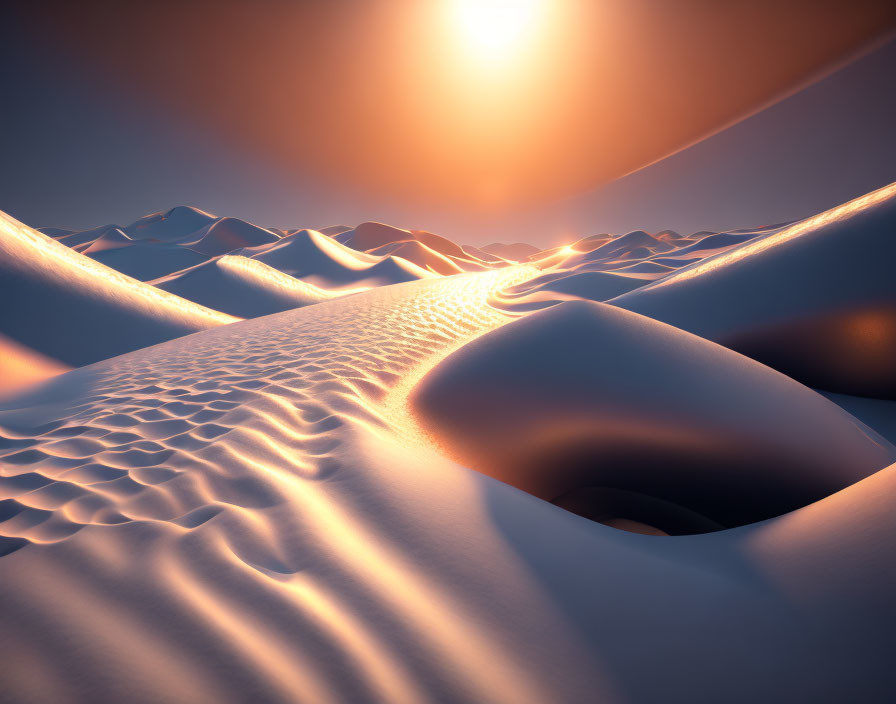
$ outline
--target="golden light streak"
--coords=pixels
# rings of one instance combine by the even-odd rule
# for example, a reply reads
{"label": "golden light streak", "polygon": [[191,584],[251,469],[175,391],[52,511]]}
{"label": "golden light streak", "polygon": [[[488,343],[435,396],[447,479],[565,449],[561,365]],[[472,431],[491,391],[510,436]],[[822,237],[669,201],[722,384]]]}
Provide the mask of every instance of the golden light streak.
{"label": "golden light streak", "polygon": [[218,261],[219,267],[237,272],[241,271],[254,278],[269,282],[284,290],[306,296],[310,299],[321,301],[370,290],[368,286],[339,289],[334,291],[317,286],[284,273],[262,262],[239,255],[224,255]]}
{"label": "golden light streak", "polygon": [[64,245],[38,232],[0,211],[0,234],[8,234],[13,241],[34,249],[37,255],[30,264],[28,258],[19,257],[18,262],[35,267],[45,267],[52,271],[78,270],[87,276],[90,287],[101,288],[111,285],[111,291],[125,289],[149,306],[160,305],[165,309],[203,317],[215,325],[228,324],[243,319],[216,311],[127,276],[88,257],[75,252]]}
{"label": "golden light streak", "polygon": [[728,265],[782,244],[793,239],[810,233],[836,221],[841,220],[896,195],[896,181],[877,190],[795,224],[777,233],[748,243],[675,274],[667,277],[656,283],[654,287],[659,287],[697,277],[705,273]]}

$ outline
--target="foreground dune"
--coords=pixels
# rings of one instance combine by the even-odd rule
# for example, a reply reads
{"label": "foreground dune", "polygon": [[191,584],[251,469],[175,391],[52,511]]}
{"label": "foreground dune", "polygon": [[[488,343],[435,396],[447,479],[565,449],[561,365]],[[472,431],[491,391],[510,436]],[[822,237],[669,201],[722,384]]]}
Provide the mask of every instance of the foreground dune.
{"label": "foreground dune", "polygon": [[[15,702],[499,702],[892,702],[896,521],[896,404],[889,391],[896,340],[890,333],[893,186],[801,223],[729,232],[600,234],[540,252],[524,244],[465,249],[432,233],[371,223],[322,231],[268,228],[182,206],[123,226],[37,232],[6,217],[0,223],[0,290],[7,302],[0,323],[0,519],[1,700]],[[142,275],[179,257],[194,264],[143,284],[93,260],[108,257]]]}
{"label": "foreground dune", "polygon": [[[754,525],[693,536],[658,538],[599,525],[443,457],[419,429],[406,400],[410,392],[458,355],[506,329],[510,346],[514,319],[486,303],[497,292],[539,272],[518,266],[499,271],[409,282],[209,330],[75,370],[1,405],[4,575],[0,585],[4,695],[12,701],[345,702],[691,702],[696,688],[705,701],[746,702],[781,700],[781,692],[810,701],[879,701],[896,683],[887,657],[896,620],[891,607],[896,466],[881,471],[805,508]],[[783,473],[759,466],[770,489],[786,483],[798,460],[800,481],[814,482],[808,467],[817,461],[828,489],[873,472],[891,452],[810,391],[732,353],[659,326],[644,332],[667,346],[642,352],[656,362],[688,372],[680,382],[692,428],[745,426],[759,453],[788,454]],[[764,409],[781,402],[773,419],[712,418],[740,382],[728,378],[688,403],[686,391],[725,373],[726,366],[749,375],[760,388],[744,390]],[[640,391],[638,405],[658,428],[673,421],[649,399],[676,400],[675,391],[630,361],[628,380]],[[484,380],[506,404],[488,417],[478,401],[465,410],[491,424],[525,403],[497,372]],[[743,462],[722,452],[716,474],[739,476]],[[702,379],[691,354],[704,355],[710,379]],[[638,316],[617,312],[623,334]],[[841,471],[827,454],[849,453]],[[790,425],[798,412],[806,415],[806,428]],[[507,357],[510,363],[532,352],[524,348]]]}
{"label": "foreground dune", "polygon": [[651,525],[654,513],[662,532],[701,532],[705,526],[732,526],[765,519],[816,501],[863,478],[896,460],[896,450],[873,432],[860,430],[854,418],[811,390],[770,369],[708,341],[647,318],[609,306],[573,300],[523,318],[471,342],[439,364],[416,387],[411,397],[426,429],[459,461],[540,497],[566,504],[575,498],[590,515],[606,512],[611,519],[619,489],[631,504],[624,517]]}

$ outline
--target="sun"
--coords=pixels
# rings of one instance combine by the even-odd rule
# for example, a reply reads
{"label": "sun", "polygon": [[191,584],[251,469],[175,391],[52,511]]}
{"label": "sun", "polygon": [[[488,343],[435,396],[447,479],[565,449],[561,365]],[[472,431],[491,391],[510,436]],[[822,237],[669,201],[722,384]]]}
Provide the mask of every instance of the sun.
{"label": "sun", "polygon": [[457,28],[465,44],[481,58],[490,60],[503,58],[523,47],[527,40],[531,38],[537,28],[547,0],[451,0],[451,8]]}

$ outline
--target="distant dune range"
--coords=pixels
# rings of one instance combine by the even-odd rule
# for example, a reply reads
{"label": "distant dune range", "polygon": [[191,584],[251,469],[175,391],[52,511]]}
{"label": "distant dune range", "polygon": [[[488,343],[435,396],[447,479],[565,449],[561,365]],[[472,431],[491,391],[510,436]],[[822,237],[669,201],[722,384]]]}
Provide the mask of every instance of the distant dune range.
{"label": "distant dune range", "polygon": [[674,702],[707,701],[889,701],[896,688],[891,662],[896,536],[895,286],[892,274],[895,184],[807,220],[727,232],[594,234],[544,252],[522,245],[461,246],[432,233],[375,223],[312,229],[267,228],[185,207],[83,232],[32,229],[5,216],[0,221],[0,354],[0,593],[3,696],[11,701],[346,702]]}

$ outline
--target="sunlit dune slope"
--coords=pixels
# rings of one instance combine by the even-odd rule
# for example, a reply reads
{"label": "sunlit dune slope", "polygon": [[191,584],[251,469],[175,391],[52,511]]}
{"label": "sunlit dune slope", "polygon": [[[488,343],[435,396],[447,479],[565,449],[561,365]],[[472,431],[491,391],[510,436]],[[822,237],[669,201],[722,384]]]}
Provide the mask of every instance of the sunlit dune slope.
{"label": "sunlit dune slope", "polygon": [[[589,521],[447,458],[418,433],[407,404],[408,392],[469,353],[498,336],[506,353],[461,412],[496,430],[504,420],[480,405],[486,391],[513,394],[504,382],[547,348],[542,374],[513,377],[521,395],[510,414],[541,413],[527,394],[555,373],[570,321],[590,332],[566,353],[588,348],[590,359],[570,367],[561,387],[544,389],[546,422],[593,408],[596,377],[615,395],[628,383],[636,401],[624,407],[629,427],[690,427],[698,439],[711,426],[726,448],[783,461],[752,468],[770,493],[760,504],[861,477],[891,449],[875,445],[848,417],[794,382],[709,343],[619,310],[588,304],[561,307],[517,321],[487,303],[498,291],[539,273],[535,268],[511,267],[493,272],[420,280],[223,326],[75,370],[0,406],[0,513],[3,694],[9,701],[350,702],[542,704],[546,702],[692,702],[696,676],[706,702],[773,701],[784,691],[815,701],[870,701],[896,684],[887,653],[896,623],[892,608],[896,486],[892,467],[798,511],[742,528],[671,538],[638,535]],[[717,466],[696,465],[713,492],[724,494],[723,477],[742,482],[744,458],[707,443]],[[620,377],[594,371],[595,345],[624,354]],[[674,462],[650,481],[673,478],[697,497],[695,476]],[[534,334],[535,347],[510,345],[516,331],[535,328],[546,320],[553,346]],[[732,402],[734,392],[771,418],[750,418]],[[532,440],[522,424],[508,443],[526,447]],[[582,310],[601,310],[598,322],[578,319]],[[747,377],[719,379],[726,370]]]}
{"label": "sunlit dune slope", "polygon": [[21,345],[3,335],[0,335],[0,398],[5,398],[30,386],[70,370],[70,367]]}
{"label": "sunlit dune slope", "polygon": [[[166,212],[148,215],[127,226],[108,225],[79,232],[49,228],[48,232],[57,233],[59,241],[129,276],[145,281],[169,277],[230,253],[255,259],[293,277],[326,289],[389,285],[423,278],[485,270],[507,264],[504,260],[485,253],[471,255],[450,240],[422,230],[407,230],[373,222],[366,222],[354,228],[333,225],[324,232],[305,229],[264,228],[237,218],[215,216],[193,207],[179,206]],[[211,263],[207,270],[211,271],[216,265]]]}
{"label": "sunlit dune slope", "polygon": [[616,305],[666,322],[721,343],[761,361],[809,385],[831,391],[867,396],[896,398],[896,289],[893,284],[896,255],[896,183],[819,215],[755,239],[613,300]]}
{"label": "sunlit dune slope", "polygon": [[485,251],[485,250],[469,245],[462,245],[462,249],[467,256],[479,261],[490,263],[503,263],[505,260],[498,256]]}
{"label": "sunlit dune slope", "polygon": [[[69,247],[77,250],[75,251],[82,251],[95,241],[101,239],[108,233],[118,228],[118,226],[113,224],[110,224],[80,231],[65,232],[59,236],[52,234],[53,231],[45,233]],[[38,228],[37,231],[42,232],[50,228]]]}
{"label": "sunlit dune slope", "polygon": [[79,252],[86,255],[96,254],[98,252],[130,246],[135,241],[120,229],[116,227],[105,231],[101,236],[90,242],[86,242],[84,245],[74,248]]}
{"label": "sunlit dune slope", "polygon": [[239,254],[264,263],[295,278],[308,278],[312,283],[328,288],[336,288],[362,282],[366,285],[378,285],[398,283],[430,277],[433,273],[399,257],[389,256],[382,258],[354,250],[319,232],[305,229],[285,237],[273,244],[239,250]]}
{"label": "sunlit dune slope", "polygon": [[350,289],[334,293],[289,276],[260,261],[242,256],[225,255],[194,267],[151,282],[156,287],[213,309],[244,318],[252,318],[321,302],[339,295],[354,293],[363,289]]}
{"label": "sunlit dune slope", "polygon": [[3,302],[0,318],[0,333],[40,353],[69,365],[78,366],[208,328],[232,322],[235,318],[182,299],[119,273],[74,251],[0,212],[0,298]]}

